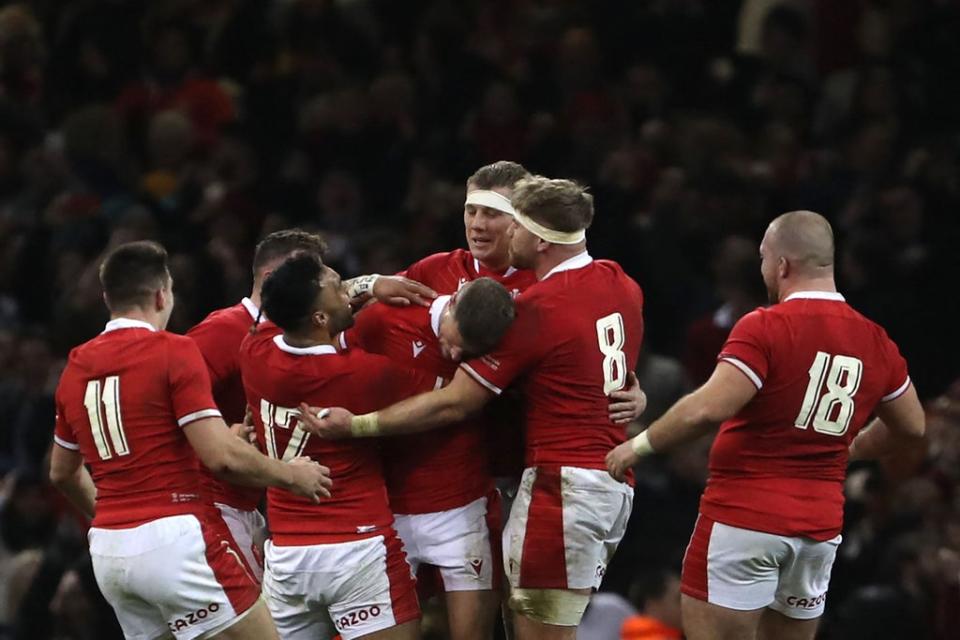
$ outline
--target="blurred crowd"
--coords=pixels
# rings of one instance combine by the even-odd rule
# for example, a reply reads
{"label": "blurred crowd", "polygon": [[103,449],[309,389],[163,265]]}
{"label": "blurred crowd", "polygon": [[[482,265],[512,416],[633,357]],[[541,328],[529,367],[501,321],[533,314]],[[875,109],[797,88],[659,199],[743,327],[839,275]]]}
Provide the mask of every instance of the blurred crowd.
{"label": "blurred crowd", "polygon": [[[95,272],[105,250],[129,239],[156,238],[170,249],[178,295],[171,330],[184,331],[213,309],[234,303],[249,290],[251,249],[262,234],[292,225],[321,230],[331,246],[330,262],[345,275],[394,272],[430,252],[461,246],[464,179],[482,164],[510,158],[538,173],[582,180],[596,196],[597,219],[589,234],[591,254],[618,260],[645,290],[647,334],[639,373],[651,400],[647,422],[710,373],[717,350],[736,319],[764,301],[756,247],[767,221],[781,212],[804,207],[827,215],[837,232],[839,287],[854,306],[886,327],[911,364],[911,375],[929,408],[930,436],[926,448],[851,469],[847,521],[822,632],[824,638],[954,638],[960,628],[960,396],[956,296],[960,215],[960,3],[954,0],[311,0],[39,0],[0,5],[0,452],[0,637],[42,639],[119,638],[85,558],[84,525],[44,482],[44,462],[53,429],[53,393],[68,349],[99,332],[106,318]],[[594,608],[612,607],[639,629],[634,613],[671,618],[679,563],[696,515],[709,441],[639,467],[634,519]],[[617,638],[620,630],[585,631],[582,638]]]}

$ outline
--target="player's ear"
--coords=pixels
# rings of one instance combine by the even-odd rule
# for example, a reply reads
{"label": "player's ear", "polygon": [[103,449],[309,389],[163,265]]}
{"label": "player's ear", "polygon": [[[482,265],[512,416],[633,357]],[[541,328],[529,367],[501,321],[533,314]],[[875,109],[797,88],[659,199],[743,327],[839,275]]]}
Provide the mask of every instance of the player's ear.
{"label": "player's ear", "polygon": [[323,311],[317,310],[311,315],[311,319],[314,325],[318,327],[327,328],[329,319],[327,314]]}
{"label": "player's ear", "polygon": [[154,293],[154,302],[156,311],[161,311],[166,308],[167,304],[166,295],[164,289],[157,289]]}
{"label": "player's ear", "polygon": [[791,271],[789,262],[786,257],[780,256],[778,259],[777,269],[779,277],[783,279],[788,277]]}

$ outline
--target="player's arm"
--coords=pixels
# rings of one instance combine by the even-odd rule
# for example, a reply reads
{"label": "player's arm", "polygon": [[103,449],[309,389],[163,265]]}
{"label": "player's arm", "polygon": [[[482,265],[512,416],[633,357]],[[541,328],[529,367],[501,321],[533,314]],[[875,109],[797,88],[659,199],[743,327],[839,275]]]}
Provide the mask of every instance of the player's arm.
{"label": "player's arm", "polygon": [[741,370],[725,361],[720,361],[709,380],[698,389],[682,398],[644,432],[610,451],[606,459],[608,470],[614,478],[622,480],[626,470],[637,462],[640,457],[656,452],[666,452],[702,436],[724,421],[736,415],[757,393],[757,387]]}
{"label": "player's arm", "polygon": [[849,460],[858,460],[873,459],[915,446],[921,441],[925,433],[925,414],[912,383],[903,394],[888,402],[881,403],[876,409],[877,418],[860,431],[850,446]]}
{"label": "player's arm", "polygon": [[345,282],[352,306],[358,308],[372,297],[378,301],[395,306],[406,306],[413,304],[430,307],[431,301],[437,297],[437,293],[428,287],[414,280],[401,276],[382,276],[378,274],[373,274],[355,277]]}
{"label": "player's arm", "polygon": [[445,387],[408,398],[377,412],[356,416],[343,408],[321,409],[301,404],[301,424],[306,431],[327,438],[383,436],[426,431],[464,420],[481,409],[491,398],[492,394],[461,369],[458,369],[451,383]]}
{"label": "player's arm", "polygon": [[50,468],[49,475],[51,483],[67,498],[70,503],[90,518],[94,516],[96,493],[96,488],[89,473],[84,465],[81,453],[77,450],[72,450],[55,443],[52,447],[50,458]]}
{"label": "player's arm", "polygon": [[288,463],[269,458],[231,432],[219,417],[197,419],[183,426],[184,433],[203,464],[220,477],[232,483],[254,487],[279,487],[317,502],[322,497],[329,497],[332,484],[328,469],[307,458],[298,458]]}

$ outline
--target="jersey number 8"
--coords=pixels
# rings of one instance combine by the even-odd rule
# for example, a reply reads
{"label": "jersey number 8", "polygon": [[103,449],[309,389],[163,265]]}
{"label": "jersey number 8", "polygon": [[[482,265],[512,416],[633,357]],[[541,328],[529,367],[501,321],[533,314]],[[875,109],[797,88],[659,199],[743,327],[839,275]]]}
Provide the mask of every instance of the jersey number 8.
{"label": "jersey number 8", "polygon": [[[806,429],[812,418],[813,429],[819,433],[834,436],[842,436],[848,429],[855,410],[854,397],[861,382],[863,367],[862,361],[852,356],[833,355],[823,352],[817,352],[815,359],[808,372],[810,378],[800,411],[795,421],[795,428]],[[826,393],[821,392],[826,385]]]}
{"label": "jersey number 8", "polygon": [[623,319],[620,313],[614,313],[596,320],[596,326],[599,348],[604,357],[602,363],[602,369],[604,381],[604,393],[608,395],[623,388],[625,384],[627,371],[627,363],[626,354],[622,351],[625,341],[625,335]]}

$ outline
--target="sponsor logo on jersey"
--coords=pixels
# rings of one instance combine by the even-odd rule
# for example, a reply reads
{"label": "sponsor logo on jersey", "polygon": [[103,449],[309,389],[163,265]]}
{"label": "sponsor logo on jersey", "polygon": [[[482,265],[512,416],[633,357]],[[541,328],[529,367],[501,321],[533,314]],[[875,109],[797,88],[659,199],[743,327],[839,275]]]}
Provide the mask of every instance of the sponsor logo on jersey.
{"label": "sponsor logo on jersey", "polygon": [[413,357],[416,358],[422,353],[425,348],[425,344],[419,340],[412,341]]}
{"label": "sponsor logo on jersey", "polygon": [[339,631],[343,632],[345,630],[350,629],[369,620],[380,616],[382,612],[381,607],[377,605],[373,605],[363,608],[351,611],[340,617],[335,620],[335,625]]}
{"label": "sponsor logo on jersey", "polygon": [[187,628],[204,620],[221,609],[220,603],[211,603],[206,607],[190,613],[183,616],[167,622],[168,626],[171,632],[179,631]]}

